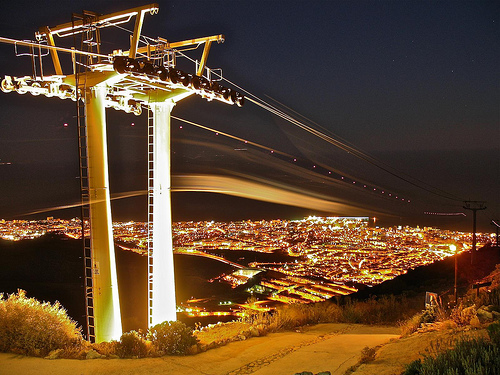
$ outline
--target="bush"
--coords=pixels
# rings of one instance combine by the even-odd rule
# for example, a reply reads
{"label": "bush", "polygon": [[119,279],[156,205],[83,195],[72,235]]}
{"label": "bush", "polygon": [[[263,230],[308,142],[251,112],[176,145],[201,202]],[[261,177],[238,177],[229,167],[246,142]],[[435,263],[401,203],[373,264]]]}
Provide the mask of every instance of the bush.
{"label": "bush", "polygon": [[412,302],[404,297],[385,296],[377,300],[373,298],[366,301],[354,301],[349,298],[345,298],[341,304],[328,301],[316,303],[304,304],[292,304],[282,306],[272,312],[251,314],[242,319],[243,321],[251,324],[257,327],[264,327],[265,331],[274,332],[282,330],[292,330],[297,327],[309,324],[328,323],[351,323],[374,324],[394,324],[410,316],[418,310],[411,306]]}
{"label": "bush", "polygon": [[500,347],[496,344],[485,339],[482,338],[478,339],[471,339],[458,342],[454,349],[448,350],[434,357],[425,357],[423,361],[419,359],[410,363],[406,368],[404,375],[429,374],[473,374],[480,375],[497,374],[500,367]]}
{"label": "bush", "polygon": [[342,309],[334,303],[330,302],[319,302],[321,303],[301,304],[291,304],[280,307],[272,312],[254,314],[242,320],[256,326],[265,326],[266,331],[273,332],[284,330],[292,330],[298,327],[310,324],[327,323],[340,322],[342,315]]}
{"label": "bush", "polygon": [[373,298],[363,301],[353,301],[349,298],[346,299],[342,308],[343,312],[341,321],[349,323],[372,324],[394,324],[409,317],[418,310],[412,306],[412,301],[407,299],[405,296],[397,297],[389,295],[377,299]]}
{"label": "bush", "polygon": [[420,317],[421,323],[432,323],[436,322],[437,318],[437,307],[433,306],[430,306],[425,309],[422,313]]}
{"label": "bush", "polygon": [[95,343],[92,344],[92,348],[100,354],[109,357],[117,356],[118,354],[118,347],[120,343],[116,341],[105,342]]}
{"label": "bush", "polygon": [[367,346],[363,348],[361,354],[360,363],[362,364],[374,361],[375,360],[376,352],[376,348],[371,348]]}
{"label": "bush", "polygon": [[190,347],[197,344],[197,340],[193,335],[193,331],[183,323],[178,321],[167,321],[156,325],[148,330],[147,339],[151,341],[154,348],[159,355],[172,354],[185,354]]}
{"label": "bush", "polygon": [[142,358],[147,356],[149,351],[149,345],[139,333],[135,331],[131,331],[123,334],[120,339],[116,346],[116,351],[117,355],[121,358],[132,358],[130,357]]}
{"label": "bush", "polygon": [[271,326],[271,331],[286,330],[292,330],[297,327],[306,325],[310,323],[309,309],[309,305],[301,304],[292,304],[287,306],[281,307],[272,315]]}
{"label": "bush", "polygon": [[401,331],[401,335],[404,337],[410,335],[418,330],[421,326],[423,313],[419,313],[406,320],[399,323],[399,326]]}
{"label": "bush", "polygon": [[455,322],[459,326],[464,326],[469,325],[472,319],[477,316],[476,309],[474,305],[465,307],[461,301],[458,305],[453,308],[450,315],[450,319]]}
{"label": "bush", "polygon": [[33,298],[27,298],[25,291],[19,290],[17,294],[10,294],[7,299],[0,293],[0,352],[11,352],[34,356],[45,356],[50,352],[57,349],[65,349],[69,351],[73,351],[82,345],[83,340],[80,329],[76,325],[67,315],[65,309],[57,302],[53,305],[47,302],[42,303]]}
{"label": "bush", "polygon": [[405,371],[403,374],[404,375],[417,375],[421,374],[422,368],[422,363],[421,359],[419,359],[412,362],[406,366]]}
{"label": "bush", "polygon": [[500,345],[500,323],[498,322],[496,322],[491,324],[487,327],[487,331],[491,341],[497,345]]}

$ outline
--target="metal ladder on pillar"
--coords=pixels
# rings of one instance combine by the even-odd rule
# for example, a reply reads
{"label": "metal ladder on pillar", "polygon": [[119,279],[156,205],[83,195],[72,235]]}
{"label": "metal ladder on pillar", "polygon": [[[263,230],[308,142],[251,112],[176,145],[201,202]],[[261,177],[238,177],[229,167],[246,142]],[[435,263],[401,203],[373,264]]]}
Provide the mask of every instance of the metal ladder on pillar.
{"label": "metal ladder on pillar", "polygon": [[147,239],[148,247],[148,326],[151,327],[153,322],[152,320],[153,312],[153,218],[154,212],[153,208],[154,198],[154,165],[155,161],[154,148],[154,116],[152,107],[148,105],[148,220],[147,229],[148,241]]}
{"label": "metal ladder on pillar", "polygon": [[[95,339],[94,297],[93,279],[94,269],[94,263],[90,232],[91,230],[90,219],[90,205],[89,168],[86,118],[85,104],[86,82],[86,74],[83,82],[81,82],[80,75],[82,67],[85,73],[87,70],[87,65],[88,61],[82,63],[82,61],[77,62],[75,55],[73,58],[73,68],[75,76],[77,117],[78,144],[79,162],[79,169],[81,200],[81,232],[83,247],[84,269],[84,280],[83,284],[85,300],[86,326],[86,337],[89,342],[94,343]],[[81,48],[83,51],[83,44],[85,44],[85,35],[92,31],[82,32]],[[78,16],[73,15],[73,18],[84,18],[89,15]],[[88,45],[90,51],[94,45]]]}
{"label": "metal ladder on pillar", "polygon": [[83,104],[77,94],[77,117],[79,160],[80,174],[81,206],[82,233],[84,265],[84,286],[85,304],[87,329],[86,330],[87,340],[91,342],[95,342],[95,333],[93,293],[93,258],[90,233],[90,196],[88,166],[87,133],[85,114],[85,104]]}

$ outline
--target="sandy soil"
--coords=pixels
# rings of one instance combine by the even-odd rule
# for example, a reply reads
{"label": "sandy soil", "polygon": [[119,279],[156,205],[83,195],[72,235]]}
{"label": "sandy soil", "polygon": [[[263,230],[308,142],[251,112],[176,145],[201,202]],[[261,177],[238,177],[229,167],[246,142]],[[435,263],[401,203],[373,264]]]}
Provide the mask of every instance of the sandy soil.
{"label": "sandy soil", "polygon": [[322,371],[329,371],[333,374],[344,374],[346,370],[358,363],[363,347],[378,347],[375,361],[359,366],[354,374],[399,374],[407,363],[424,353],[431,342],[446,334],[440,331],[418,334],[399,340],[399,329],[395,327],[337,324],[322,324],[305,328],[299,332],[276,333],[236,342],[192,356],[174,356],[158,358],[138,359],[51,360],[0,353],[0,375],[17,374],[25,375],[44,374],[96,375],[103,374],[153,374],[214,375],[223,374],[234,375],[245,374],[268,375],[291,375],[297,372],[308,371],[315,373]]}

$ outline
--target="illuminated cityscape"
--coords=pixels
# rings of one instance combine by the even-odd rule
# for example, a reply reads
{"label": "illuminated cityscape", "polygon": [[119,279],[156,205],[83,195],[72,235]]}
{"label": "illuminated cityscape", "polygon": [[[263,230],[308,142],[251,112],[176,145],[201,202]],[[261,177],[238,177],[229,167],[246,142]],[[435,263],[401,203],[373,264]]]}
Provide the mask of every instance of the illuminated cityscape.
{"label": "illuminated cityscape", "polygon": [[[230,301],[225,298],[208,298],[204,295],[195,295],[184,301],[177,301],[178,311],[190,316],[236,316],[244,314],[246,310],[268,310],[281,304],[317,302],[356,291],[359,284],[374,285],[393,278],[416,267],[432,263],[454,254],[449,246],[455,244],[461,252],[471,248],[472,234],[429,227],[377,227],[372,219],[365,217],[309,217],[302,220],[287,220],[220,222],[209,221],[193,222],[178,222],[173,224],[174,253],[178,255],[190,255],[218,261],[226,265],[228,270],[207,281],[226,285],[239,296]],[[13,241],[36,238],[51,232],[57,232],[76,239],[81,236],[81,224],[79,219],[64,220],[49,217],[45,220],[29,221],[24,220],[0,221],[0,238]],[[147,223],[131,222],[117,222],[113,225],[115,244],[124,251],[132,251],[147,257]],[[492,240],[488,234],[478,234],[478,243],[483,244]]]}

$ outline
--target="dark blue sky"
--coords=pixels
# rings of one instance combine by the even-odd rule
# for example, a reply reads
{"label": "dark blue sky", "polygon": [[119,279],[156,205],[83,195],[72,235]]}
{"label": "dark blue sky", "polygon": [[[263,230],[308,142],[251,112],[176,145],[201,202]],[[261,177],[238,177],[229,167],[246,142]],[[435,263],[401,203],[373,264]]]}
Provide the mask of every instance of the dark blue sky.
{"label": "dark blue sky", "polygon": [[[349,142],[397,171],[392,174],[352,156],[249,103],[241,109],[192,97],[178,104],[172,114],[296,156],[301,164],[297,166],[256,149],[237,153],[238,142],[190,127],[173,121],[174,173],[241,174],[329,196],[334,200],[385,212],[393,222],[467,228],[472,216],[461,208],[461,199],[486,200],[489,208],[478,216],[483,229],[492,229],[488,220],[500,217],[500,88],[499,3],[494,1],[159,1],[159,14],[145,17],[144,34],[174,41],[217,34],[226,35],[225,43],[211,47],[208,66],[223,68],[223,76],[266,101],[286,106],[315,122],[314,126]],[[36,209],[72,203],[78,199],[77,156],[74,123],[74,102],[0,92],[0,161],[12,165],[0,165],[0,217],[10,218]],[[145,189],[145,115],[138,117],[118,113],[110,109],[108,115],[112,193]],[[145,4],[133,1],[45,1],[41,2],[11,2],[4,6],[0,19],[0,36],[32,40],[34,32],[42,25],[52,26],[70,21],[72,12],[78,13],[86,8],[104,14]],[[313,211],[196,193],[174,193],[174,219],[270,217],[294,218]],[[15,57],[12,45],[0,45],[0,75],[30,75],[30,63],[27,58]],[[142,219],[145,215],[130,207],[141,206],[143,197],[115,203],[117,219]],[[411,200],[410,204],[401,204],[350,185],[354,180]],[[436,194],[436,187],[458,199],[449,200],[396,178],[394,174],[427,187]],[[467,217],[431,217],[423,212],[466,212]],[[104,48],[127,48],[124,44],[112,46],[103,30]],[[75,215],[70,209],[51,213],[55,216]],[[328,170],[336,171],[337,181],[326,175]]]}

